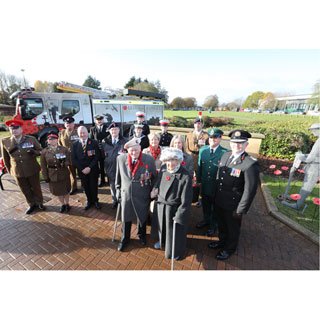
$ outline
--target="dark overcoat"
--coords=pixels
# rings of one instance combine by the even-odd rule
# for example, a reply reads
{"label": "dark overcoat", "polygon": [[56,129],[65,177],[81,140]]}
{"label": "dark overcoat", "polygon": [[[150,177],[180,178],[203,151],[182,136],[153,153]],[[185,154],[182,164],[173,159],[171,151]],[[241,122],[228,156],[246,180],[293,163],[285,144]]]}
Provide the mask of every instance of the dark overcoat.
{"label": "dark overcoat", "polygon": [[128,139],[123,137],[124,136],[119,135],[119,138],[115,146],[112,144],[112,140],[110,137],[105,139],[102,144],[102,151],[104,154],[104,164],[105,172],[108,177],[109,180],[115,180],[116,175],[117,157],[122,154],[126,152],[124,148],[125,143],[129,140]]}
{"label": "dark overcoat", "polygon": [[[102,141],[107,138],[111,136],[110,135],[108,128],[108,125],[104,124],[103,124],[101,129],[100,131],[97,125],[96,125],[90,128],[89,137],[89,138],[93,139],[97,141],[99,146],[99,149],[102,150]],[[102,153],[101,156],[103,157]]]}
{"label": "dark overcoat", "polygon": [[156,175],[155,163],[153,157],[146,154],[142,154],[141,162],[139,167],[136,172],[135,176],[133,178],[128,163],[128,154],[123,154],[118,157],[117,160],[116,181],[115,181],[118,197],[121,196],[121,210],[122,222],[127,222],[131,221],[137,216],[142,225],[146,221],[148,214],[151,200],[150,196],[154,183]]}
{"label": "dark overcoat", "polygon": [[192,179],[188,171],[182,166],[181,166],[177,172],[172,174],[162,167],[155,184],[155,188],[159,188],[158,197],[156,203],[156,214],[154,214],[154,218],[158,220],[159,232],[159,240],[161,245],[165,242],[165,257],[170,259],[172,250],[173,224],[173,219],[177,222],[176,227],[175,252],[175,256],[183,256],[186,245],[186,237],[192,198]]}

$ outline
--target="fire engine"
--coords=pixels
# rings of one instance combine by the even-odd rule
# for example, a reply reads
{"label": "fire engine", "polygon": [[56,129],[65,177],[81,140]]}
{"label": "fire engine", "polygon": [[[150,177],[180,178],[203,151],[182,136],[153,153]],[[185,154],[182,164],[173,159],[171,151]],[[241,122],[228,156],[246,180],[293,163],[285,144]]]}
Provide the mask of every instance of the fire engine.
{"label": "fire engine", "polygon": [[120,124],[122,133],[126,136],[130,126],[136,119],[136,111],[143,111],[146,115],[145,120],[150,124],[157,124],[163,117],[164,103],[162,94],[128,89],[124,90],[121,96],[117,97],[114,91],[110,90],[108,92],[77,85],[66,82],[60,82],[57,88],[71,93],[51,93],[35,92],[33,88],[26,88],[16,92],[10,97],[16,100],[16,113],[15,118],[23,121],[23,133],[37,137],[43,146],[45,145],[47,134],[53,131],[57,133],[64,128],[63,119],[66,116],[72,116],[75,120],[76,126],[83,125],[89,127],[94,125],[94,115],[99,114],[104,115],[106,123],[116,122]]}

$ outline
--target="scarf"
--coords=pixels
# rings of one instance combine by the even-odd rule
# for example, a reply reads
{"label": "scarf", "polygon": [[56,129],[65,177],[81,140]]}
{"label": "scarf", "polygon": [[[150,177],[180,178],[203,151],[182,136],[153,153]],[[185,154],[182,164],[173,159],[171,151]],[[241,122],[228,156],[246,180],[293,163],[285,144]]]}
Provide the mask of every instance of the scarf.
{"label": "scarf", "polygon": [[158,157],[161,151],[161,149],[159,145],[158,145],[157,149],[154,149],[151,145],[149,146],[151,154],[153,157],[155,161]]}
{"label": "scarf", "polygon": [[140,165],[142,156],[142,152],[140,152],[140,154],[134,167],[133,167],[131,155],[129,153],[128,156],[128,163],[130,171],[131,173],[132,171],[132,178],[134,177],[136,172],[138,169]]}

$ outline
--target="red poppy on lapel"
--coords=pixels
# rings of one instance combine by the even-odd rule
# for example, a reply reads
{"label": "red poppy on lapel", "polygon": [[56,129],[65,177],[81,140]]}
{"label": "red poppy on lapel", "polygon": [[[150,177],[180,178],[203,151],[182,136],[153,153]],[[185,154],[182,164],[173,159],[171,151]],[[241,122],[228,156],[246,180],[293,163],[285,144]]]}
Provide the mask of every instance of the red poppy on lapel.
{"label": "red poppy on lapel", "polygon": [[145,165],[145,168],[148,169],[148,165]]}
{"label": "red poppy on lapel", "polygon": [[182,160],[181,165],[185,165],[185,161],[183,161]]}
{"label": "red poppy on lapel", "polygon": [[169,175],[168,177],[167,175],[166,180],[169,181],[170,179]]}
{"label": "red poppy on lapel", "polygon": [[91,141],[88,141],[88,144],[91,144]]}
{"label": "red poppy on lapel", "polygon": [[143,166],[145,164],[141,162],[140,165],[141,166]]}

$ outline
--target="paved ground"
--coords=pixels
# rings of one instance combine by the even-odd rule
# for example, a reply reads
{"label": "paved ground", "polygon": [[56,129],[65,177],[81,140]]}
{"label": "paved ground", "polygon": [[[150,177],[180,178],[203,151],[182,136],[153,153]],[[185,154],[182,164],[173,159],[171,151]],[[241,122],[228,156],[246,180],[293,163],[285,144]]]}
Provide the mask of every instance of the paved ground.
{"label": "paved ground", "polygon": [[[42,188],[47,208],[45,212],[38,212],[29,216],[24,214],[26,204],[13,179],[10,175],[4,175],[3,180],[5,191],[0,191],[0,269],[5,270],[159,270],[170,270],[170,261],[164,258],[164,252],[153,249],[154,239],[148,238],[148,243],[146,247],[141,246],[136,235],[136,229],[134,224],[131,244],[122,253],[116,250],[118,242],[111,241],[116,211],[111,209],[110,203],[111,199],[109,187],[99,188],[99,198],[103,205],[102,210],[91,209],[84,212],[85,195],[81,193],[71,197],[72,210],[67,214],[57,212],[60,207],[58,200],[49,193],[47,184],[43,183]],[[260,188],[250,211],[244,218],[238,251],[227,262],[218,262],[214,257],[218,250],[210,250],[207,245],[212,238],[207,238],[194,226],[201,218],[201,209],[192,207],[187,246],[187,254],[185,259],[175,263],[175,269],[184,270],[313,270],[319,270],[319,247],[267,214],[265,203]],[[120,228],[118,228],[116,240],[120,238]]]}

